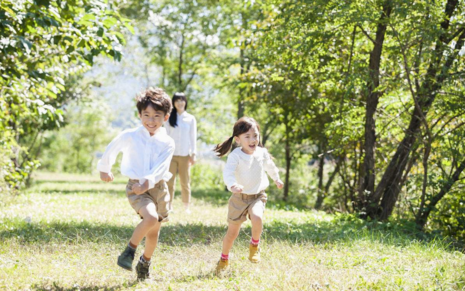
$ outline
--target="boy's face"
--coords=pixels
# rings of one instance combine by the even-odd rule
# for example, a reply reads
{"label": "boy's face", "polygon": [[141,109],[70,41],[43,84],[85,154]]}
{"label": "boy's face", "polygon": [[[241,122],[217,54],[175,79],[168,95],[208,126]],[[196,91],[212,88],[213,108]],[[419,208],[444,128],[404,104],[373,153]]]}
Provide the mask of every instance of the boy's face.
{"label": "boy's face", "polygon": [[148,108],[143,109],[139,115],[140,118],[143,125],[149,132],[152,137],[157,131],[161,126],[162,128],[163,123],[167,121],[169,117],[169,114],[164,115],[166,114],[164,112],[160,110],[156,110],[151,106],[150,105],[146,107]]}
{"label": "boy's face", "polygon": [[247,154],[253,154],[255,151],[259,143],[259,133],[257,127],[253,126],[248,131],[244,133],[234,137],[235,141],[242,147],[242,151],[246,153]]}

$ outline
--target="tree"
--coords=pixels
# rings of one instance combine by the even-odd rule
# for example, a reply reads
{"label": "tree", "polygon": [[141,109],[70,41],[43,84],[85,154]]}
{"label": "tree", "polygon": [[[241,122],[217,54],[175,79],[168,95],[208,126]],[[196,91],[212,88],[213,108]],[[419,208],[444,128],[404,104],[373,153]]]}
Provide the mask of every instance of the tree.
{"label": "tree", "polygon": [[0,74],[0,129],[2,133],[0,141],[3,146],[3,157],[10,161],[3,160],[3,173],[8,173],[2,177],[12,186],[17,187],[26,179],[31,171],[37,164],[27,150],[33,148],[38,136],[41,132],[59,127],[63,121],[63,112],[61,108],[66,102],[66,94],[65,79],[84,70],[93,64],[94,57],[101,54],[111,57],[117,60],[121,59],[120,45],[125,43],[121,31],[131,27],[126,19],[120,17],[118,13],[111,9],[112,4],[106,4],[102,1],[18,1],[5,0],[0,3],[0,36],[3,40],[0,46]]}

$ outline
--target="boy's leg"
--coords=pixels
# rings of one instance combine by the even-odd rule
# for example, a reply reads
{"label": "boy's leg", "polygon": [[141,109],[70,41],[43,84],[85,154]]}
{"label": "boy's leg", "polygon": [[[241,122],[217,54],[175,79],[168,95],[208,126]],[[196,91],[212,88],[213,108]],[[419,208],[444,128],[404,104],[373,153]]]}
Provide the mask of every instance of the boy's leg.
{"label": "boy's leg", "polygon": [[182,201],[184,204],[186,208],[186,210],[188,210],[191,197],[190,180],[190,171],[189,156],[185,156],[187,157],[179,157],[178,161],[178,169],[181,187]]}
{"label": "boy's leg", "polygon": [[136,267],[137,276],[138,280],[144,280],[150,278],[150,272],[151,258],[157,245],[158,241],[159,233],[161,226],[161,222],[157,222],[156,225],[149,230],[145,237],[145,249],[143,254],[140,258],[138,263]]}
{"label": "boy's leg", "polygon": [[179,166],[177,157],[175,156],[174,155],[171,161],[169,170],[172,175],[171,179],[167,182],[170,195],[170,209],[172,209],[172,203],[174,198],[174,194],[175,190],[174,187],[176,179],[176,175],[178,171],[178,166]]}
{"label": "boy's leg", "polygon": [[155,203],[150,203],[147,205],[140,208],[139,213],[143,218],[141,222],[136,227],[130,240],[130,244],[137,246],[147,234],[150,230],[158,225],[159,229],[158,215],[156,209]]}
{"label": "boy's leg", "polygon": [[145,260],[150,261],[151,258],[157,245],[160,231],[161,227],[161,222],[157,222],[154,227],[152,227],[146,235],[145,238],[145,249],[143,255]]}

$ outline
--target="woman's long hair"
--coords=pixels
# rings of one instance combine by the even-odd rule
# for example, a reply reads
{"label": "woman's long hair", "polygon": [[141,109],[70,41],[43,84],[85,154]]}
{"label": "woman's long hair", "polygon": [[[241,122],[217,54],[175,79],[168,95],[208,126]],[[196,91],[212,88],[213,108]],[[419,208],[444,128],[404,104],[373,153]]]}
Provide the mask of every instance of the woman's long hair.
{"label": "woman's long hair", "polygon": [[188,101],[184,93],[183,93],[178,92],[174,94],[172,98],[172,105],[173,105],[171,113],[169,119],[169,123],[173,128],[177,126],[177,110],[175,106],[174,107],[175,101],[180,99],[185,101],[185,110],[187,110]]}
{"label": "woman's long hair", "polygon": [[[234,124],[233,131],[233,135],[222,143],[221,144],[217,144],[214,150],[219,158],[227,154],[229,150],[233,149],[234,137],[238,136],[249,131],[252,127],[256,126],[259,133],[260,129],[259,125],[253,118],[249,117],[242,117]],[[259,142],[258,146],[262,147],[262,145],[260,141]]]}

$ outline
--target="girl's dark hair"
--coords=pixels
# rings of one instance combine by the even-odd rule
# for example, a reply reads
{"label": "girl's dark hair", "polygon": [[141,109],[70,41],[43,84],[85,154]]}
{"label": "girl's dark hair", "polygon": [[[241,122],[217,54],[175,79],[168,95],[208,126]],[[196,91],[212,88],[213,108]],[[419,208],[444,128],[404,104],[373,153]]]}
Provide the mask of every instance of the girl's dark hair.
{"label": "girl's dark hair", "polygon": [[[260,127],[259,125],[253,118],[249,117],[242,117],[234,124],[232,136],[220,144],[217,144],[214,150],[219,158],[227,154],[227,152],[231,149],[233,149],[234,137],[240,135],[249,131],[252,127],[256,126],[258,131],[260,131]],[[262,147],[262,146],[261,142],[259,142],[258,146]]]}
{"label": "girl's dark hair", "polygon": [[178,92],[173,95],[172,100],[173,107],[172,108],[171,114],[169,118],[169,123],[172,127],[176,127],[177,125],[177,111],[175,106],[174,105],[176,100],[180,99],[185,101],[185,110],[187,110],[188,101],[184,93],[183,93]]}

